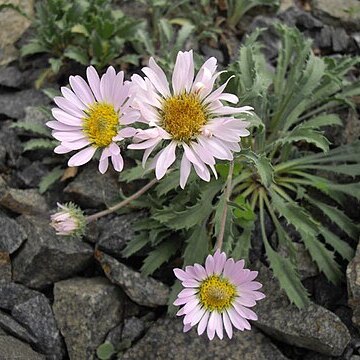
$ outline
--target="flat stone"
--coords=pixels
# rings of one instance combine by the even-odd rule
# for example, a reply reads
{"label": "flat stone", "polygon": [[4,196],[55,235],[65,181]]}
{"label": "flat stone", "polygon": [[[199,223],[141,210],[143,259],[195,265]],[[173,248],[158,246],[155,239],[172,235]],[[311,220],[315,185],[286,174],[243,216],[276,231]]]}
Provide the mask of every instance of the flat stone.
{"label": "flat stone", "polygon": [[127,340],[131,342],[135,341],[136,340],[141,336],[145,329],[145,324],[143,320],[136,317],[131,317],[127,319],[125,319],[122,331],[122,341]]}
{"label": "flat stone", "polygon": [[[38,107],[36,106],[27,106],[25,109],[25,116],[23,120],[26,123],[31,123],[44,126],[46,130],[47,129],[45,123],[50,120],[52,120],[52,116],[47,114]],[[49,132],[50,134],[50,129]]]}
{"label": "flat stone", "polygon": [[0,94],[0,114],[5,115],[11,118],[16,119],[20,119],[24,118],[25,114],[25,108],[29,106],[37,106],[46,105],[50,103],[50,99],[44,94],[41,91],[33,89],[28,89],[16,92]]}
{"label": "flat stone", "polygon": [[0,230],[1,228],[0,237],[0,251],[4,251],[10,254],[14,252],[19,248],[26,238],[26,234],[23,228],[14,220],[8,217],[0,212]]}
{"label": "flat stone", "polygon": [[[9,167],[16,167],[16,163],[21,155],[23,147],[19,138],[16,133],[15,129],[10,127],[14,124],[12,120],[5,121],[0,121],[0,154],[3,159],[0,163],[0,166],[4,169],[4,173]],[[2,186],[0,185],[0,190]],[[0,183],[1,185],[1,181],[0,179]]]}
{"label": "flat stone", "polygon": [[11,262],[10,258],[9,253],[2,251],[0,251],[0,283],[7,283],[11,282],[12,273],[11,270]]}
{"label": "flat stone", "polygon": [[27,240],[19,253],[14,258],[12,263],[13,267],[13,277],[14,281],[22,283],[32,288],[42,288],[53,283],[67,278],[73,276],[82,271],[89,265],[93,257],[93,250],[91,246],[77,239],[64,237],[56,235],[54,230],[49,224],[49,220],[42,217],[22,216],[17,219],[23,227],[28,236]]}
{"label": "flat stone", "polygon": [[311,29],[318,29],[323,27],[323,23],[317,19],[309,13],[300,9],[296,7],[290,7],[284,12],[279,15],[279,18],[285,23],[290,26],[295,26],[300,28]]}
{"label": "flat stone", "polygon": [[341,24],[351,30],[360,29],[360,5],[358,0],[312,0],[312,11],[315,16],[319,17],[322,21],[335,26]]}
{"label": "flat stone", "polygon": [[0,85],[3,86],[14,88],[18,88],[22,86],[24,82],[24,78],[23,75],[16,66],[7,66],[9,67],[4,67],[0,68]]}
{"label": "flat stone", "polygon": [[[9,63],[18,57],[18,51],[14,45],[31,24],[31,20],[26,18],[14,10],[10,9],[5,9],[0,12],[0,22],[1,26],[0,31],[0,65],[4,65]],[[0,4],[9,3],[20,7],[20,9],[30,16],[28,17],[33,19],[33,12],[34,0],[0,0]]]}
{"label": "flat stone", "polygon": [[11,283],[6,284],[0,284],[0,308],[5,310],[12,311],[15,306],[25,302],[32,298],[39,296],[42,293],[29,289],[21,284]]}
{"label": "flat stone", "polygon": [[47,174],[49,170],[39,161],[34,161],[20,170],[17,174],[18,178],[23,182],[25,186],[30,187],[37,187],[39,184],[42,178]]}
{"label": "flat stone", "polygon": [[62,359],[65,354],[64,344],[59,331],[48,299],[43,294],[37,295],[39,296],[34,297],[23,303],[15,305],[12,311],[12,316],[30,331],[37,338],[37,347],[41,352],[51,357],[51,359]]}
{"label": "flat stone", "polygon": [[340,356],[344,351],[351,339],[348,329],[336,315],[323,307],[312,303],[308,307],[301,309],[290,303],[285,293],[281,290],[277,280],[273,278],[273,276],[269,269],[262,265],[258,265],[259,275],[257,280],[263,284],[262,291],[267,297],[256,305],[255,310],[259,319],[253,324],[262,330],[271,337],[296,346],[305,348],[328,355],[335,356]]}
{"label": "flat stone", "polygon": [[28,345],[13,337],[9,336],[0,336],[0,350],[1,348],[0,356],[0,360],[45,360],[46,358],[45,356],[36,352]]}
{"label": "flat stone", "polygon": [[19,339],[28,343],[35,345],[37,344],[37,339],[26,329],[19,323],[10,316],[4,312],[0,311],[0,328],[4,330],[7,334],[14,336]]}
{"label": "flat stone", "polygon": [[9,187],[0,175],[0,205],[16,213],[21,214],[39,214],[48,212],[48,207],[46,203],[44,198],[40,195],[37,189],[14,189]]}
{"label": "flat stone", "polygon": [[110,256],[107,255],[97,250],[94,255],[101,265],[105,274],[111,282],[121,287],[130,298],[135,302],[140,305],[151,307],[163,306],[167,304],[170,291],[167,285],[150,277],[143,276],[138,272],[131,269]]}
{"label": "flat stone", "polygon": [[136,344],[123,354],[121,360],[136,360],[140,359],[145,360],[166,360],[170,359],[175,360],[212,360],[216,359],[223,360],[285,360],[286,358],[270,341],[256,329],[242,332],[238,331],[234,331],[234,335],[231,340],[227,339],[222,340],[216,339],[210,341],[204,336],[198,336],[195,328],[189,333],[183,333],[183,326],[180,319],[166,318],[157,321],[149,330],[143,338],[139,340]]}
{"label": "flat stone", "polygon": [[108,171],[104,174],[102,174],[98,171],[97,164],[92,163],[85,167],[81,172],[64,190],[64,192],[70,195],[72,200],[84,209],[91,208],[96,208],[114,203],[119,197],[119,185],[117,181],[117,175],[112,171]]}
{"label": "flat stone", "polygon": [[346,273],[347,280],[348,302],[349,306],[353,309],[353,315],[352,320],[354,324],[357,328],[360,328],[360,244],[359,244],[356,251],[354,258],[352,260],[348,265]]}
{"label": "flat stone", "polygon": [[135,233],[133,225],[140,219],[141,219],[145,216],[143,212],[133,213],[114,217],[114,218],[109,221],[103,222],[100,228],[100,232],[98,238],[97,245],[97,249],[101,250],[107,254],[117,257],[122,257],[122,251],[127,243],[128,242],[133,239]]}
{"label": "flat stone", "polygon": [[123,302],[123,294],[120,289],[113,285],[106,278],[74,278],[56,283],[54,289],[54,302],[53,309],[55,314],[56,320],[65,339],[70,360],[76,360],[83,359],[90,360],[95,358],[95,351],[98,346],[103,343],[108,332],[122,321]]}

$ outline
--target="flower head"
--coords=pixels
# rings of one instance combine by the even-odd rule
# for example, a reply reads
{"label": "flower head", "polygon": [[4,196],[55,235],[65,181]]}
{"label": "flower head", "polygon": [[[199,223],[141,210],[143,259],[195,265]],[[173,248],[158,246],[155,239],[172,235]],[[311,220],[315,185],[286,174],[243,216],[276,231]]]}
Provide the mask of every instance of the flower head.
{"label": "flower head", "polygon": [[113,67],[109,67],[104,75],[100,78],[94,67],[90,66],[87,70],[87,76],[88,84],[81,76],[70,76],[69,80],[72,90],[66,87],[61,88],[62,95],[54,98],[57,107],[51,110],[56,121],[47,121],[47,126],[53,129],[52,135],[62,143],[53,150],[58,154],[66,153],[76,150],[81,150],[69,159],[68,166],[79,166],[89,162],[98,148],[102,151],[99,164],[99,171],[104,174],[108,167],[110,157],[115,171],[122,171],[124,162],[117,143],[135,134],[135,129],[126,126],[136,121],[138,117],[138,112],[130,107],[131,100],[129,96],[130,82],[124,82],[124,72],[116,73]]}
{"label": "flower head", "polygon": [[77,206],[72,203],[62,205],[58,203],[57,204],[59,211],[51,216],[51,221],[50,225],[55,229],[57,235],[69,236],[80,237],[84,235],[85,230],[86,220],[84,215],[82,211]]}
{"label": "flower head", "polygon": [[131,144],[128,148],[145,150],[143,158],[143,166],[154,149],[164,144],[164,148],[157,153],[153,160],[151,167],[155,168],[156,177],[160,179],[164,176],[168,168],[175,162],[178,152],[182,153],[180,168],[180,186],[184,188],[190,173],[192,165],[200,178],[206,181],[210,180],[210,167],[216,178],[215,159],[232,160],[234,151],[240,151],[239,141],[241,137],[248,136],[249,132],[246,128],[250,123],[235,118],[234,114],[248,113],[252,108],[248,106],[237,108],[223,105],[222,101],[236,104],[239,100],[234,94],[224,93],[227,82],[213,92],[213,86],[220,72],[216,72],[216,58],[210,58],[203,65],[195,77],[192,51],[179,52],[177,58],[172,76],[172,91],[164,72],[157,64],[154,59],[150,57],[149,66],[142,69],[146,76],[144,79],[138,75],[133,75],[132,79],[134,95],[133,107],[139,109],[141,116],[140,121],[147,123],[150,128],[143,130],[139,130],[134,138],[135,144]]}
{"label": "flower head", "polygon": [[217,250],[214,255],[208,255],[204,267],[198,264],[186,267],[185,271],[180,269],[174,269],[175,274],[185,288],[179,293],[177,298],[173,304],[177,306],[184,305],[177,313],[178,317],[184,315],[184,332],[188,331],[194,326],[198,324],[197,331],[200,336],[207,329],[207,335],[211,341],[216,334],[222,340],[224,327],[229,338],[232,338],[233,332],[232,326],[242,331],[245,329],[250,330],[251,326],[248,320],[257,320],[257,315],[248,308],[256,305],[256,300],[264,299],[265,295],[258,291],[262,286],[259,282],[253,281],[259,272],[244,269],[244,259],[236,262],[231,258],[227,259],[226,254]]}

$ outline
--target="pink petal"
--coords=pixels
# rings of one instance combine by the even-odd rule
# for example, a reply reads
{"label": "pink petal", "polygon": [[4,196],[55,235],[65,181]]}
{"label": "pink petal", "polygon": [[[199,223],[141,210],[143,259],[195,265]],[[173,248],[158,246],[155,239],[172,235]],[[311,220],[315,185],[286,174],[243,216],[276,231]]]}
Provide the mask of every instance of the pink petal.
{"label": "pink petal", "polygon": [[188,179],[191,169],[191,165],[190,161],[187,158],[185,154],[184,154],[181,161],[180,168],[180,186],[183,190],[184,189]]}
{"label": "pink petal", "polygon": [[229,317],[226,311],[225,310],[222,314],[223,318],[223,323],[227,334],[230,339],[231,339],[233,335],[233,331],[231,322]]}
{"label": "pink petal", "polygon": [[240,316],[246,319],[255,320],[255,321],[259,319],[258,318],[255,312],[241,305],[236,302],[234,302],[233,306]]}
{"label": "pink petal", "polygon": [[77,75],[78,76],[70,76],[69,81],[72,88],[77,96],[84,104],[89,105],[94,103],[95,99],[88,85],[85,80],[81,77]]}
{"label": "pink petal", "polygon": [[86,71],[88,82],[91,89],[97,101],[100,102],[102,101],[102,98],[100,90],[100,79],[98,74],[96,70],[93,66],[89,66]]}
{"label": "pink petal", "polygon": [[108,157],[103,158],[105,159],[99,161],[99,165],[98,168],[100,173],[103,174],[107,171],[109,163]]}
{"label": "pink petal", "polygon": [[86,108],[85,104],[81,102],[79,98],[68,88],[63,86],[62,88],[61,86],[61,92],[64,97],[76,106],[81,110],[85,110]]}
{"label": "pink petal", "polygon": [[168,168],[173,164],[176,159],[175,153],[176,147],[177,145],[175,141],[173,141],[164,149],[163,149],[160,155],[156,164],[156,169],[155,173],[158,180],[162,178],[165,174]]}
{"label": "pink petal", "polygon": [[[83,112],[72,103],[68,100],[63,97],[57,96],[53,98],[55,99],[54,100],[55,104],[65,112],[75,117],[79,118],[83,118],[85,115]],[[62,120],[57,119],[60,121]]]}
{"label": "pink petal", "polygon": [[173,271],[176,277],[181,281],[183,281],[191,279],[191,277],[183,270],[178,268],[174,268],[176,269],[173,269]]}
{"label": "pink petal", "polygon": [[208,276],[210,276],[214,274],[214,259],[212,255],[208,255],[205,262],[205,268]]}
{"label": "pink petal", "polygon": [[72,115],[58,108],[53,108],[52,110],[52,114],[55,119],[64,124],[72,126],[82,126],[82,120],[78,117]]}
{"label": "pink petal", "polygon": [[76,166],[80,166],[88,162],[92,158],[96,151],[96,148],[92,146],[89,147],[84,149],[80,151],[76,154],[71,157],[68,162],[68,166],[72,167]]}
{"label": "pink petal", "polygon": [[124,164],[123,158],[122,157],[120,153],[117,155],[112,154],[111,156],[111,160],[114,168],[117,172],[121,172],[123,168]]}
{"label": "pink petal", "polygon": [[208,311],[206,311],[200,321],[197,329],[198,335],[202,335],[207,327],[208,323],[208,321],[210,314]]}

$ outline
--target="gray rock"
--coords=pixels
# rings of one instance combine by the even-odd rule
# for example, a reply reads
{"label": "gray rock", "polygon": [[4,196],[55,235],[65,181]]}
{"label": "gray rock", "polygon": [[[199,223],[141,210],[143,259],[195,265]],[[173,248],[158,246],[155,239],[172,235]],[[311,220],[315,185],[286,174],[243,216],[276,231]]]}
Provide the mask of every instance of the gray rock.
{"label": "gray rock", "polygon": [[[49,129],[45,126],[46,121],[52,120],[52,116],[48,114],[47,114],[38,107],[34,106],[29,106],[25,108],[25,117],[23,121],[27,123],[31,123],[44,126],[45,129]],[[49,132],[50,134],[50,129]]]}
{"label": "gray rock", "polygon": [[[305,247],[302,243],[293,243],[294,246],[296,250],[296,255],[295,253],[297,267],[299,271],[300,278],[303,280],[304,279],[315,276],[319,274],[319,271],[315,263],[314,263]],[[279,252],[282,256],[286,257],[290,256],[285,248],[280,248]]]}
{"label": "gray rock", "polygon": [[0,214],[0,230],[1,228],[0,237],[0,251],[5,251],[11,254],[19,248],[26,238],[25,232],[21,226],[14,220],[1,213]]}
{"label": "gray rock", "polygon": [[203,54],[204,54],[206,58],[215,57],[218,61],[219,63],[223,64],[225,59],[224,60],[224,55],[222,51],[217,48],[215,48],[205,44],[204,43],[201,47],[201,50]]}
{"label": "gray rock", "polygon": [[0,312],[0,328],[4,330],[9,334],[18,338],[28,343],[35,345],[37,344],[37,339],[26,329],[10,316],[5,313],[1,311]]}
{"label": "gray rock", "polygon": [[32,298],[39,296],[40,294],[39,292],[32,290],[20,284],[12,283],[7,284],[0,284],[0,308],[10,311],[17,305],[25,302]]}
{"label": "gray rock", "polygon": [[285,23],[290,26],[294,26],[307,29],[321,28],[323,27],[323,23],[314,17],[309,13],[298,8],[294,6],[292,6],[278,16]]}
{"label": "gray rock", "polygon": [[11,118],[18,119],[22,119],[25,115],[25,108],[29,106],[35,106],[46,105],[50,103],[50,99],[40,91],[33,89],[28,89],[13,93],[0,94],[0,114],[5,115]]}
{"label": "gray rock", "polygon": [[348,303],[350,307],[351,307],[353,311],[353,315],[352,320],[355,326],[360,327],[360,243],[357,248],[355,256],[352,260],[348,265],[346,273],[347,281],[348,299]]}
{"label": "gray rock", "polygon": [[297,346],[302,347],[331,356],[338,356],[342,354],[351,339],[350,334],[347,328],[335,314],[324,308],[315,304],[311,304],[307,307],[303,309],[299,309],[294,305],[290,304],[285,294],[280,288],[277,280],[274,279],[271,272],[264,265],[258,265],[259,274],[258,281],[263,284],[262,292],[266,294],[266,298],[258,303],[255,310],[259,318],[255,325],[269,335],[281,341]]}
{"label": "gray rock", "polygon": [[46,167],[39,161],[35,161],[30,163],[30,165],[26,166],[17,173],[18,178],[28,187],[37,187],[39,184],[43,176],[47,174],[48,171]]}
{"label": "gray rock", "polygon": [[183,326],[180,319],[173,319],[165,318],[157,321],[142,338],[121,357],[122,360],[136,360],[140,359],[147,360],[166,360],[170,359],[175,360],[211,360],[215,359],[220,360],[284,360],[286,359],[276,347],[263,335],[258,330],[254,329],[242,332],[236,330],[232,339],[221,340],[217,339],[210,341],[204,336],[198,336],[195,329],[188,333],[182,333]]}
{"label": "gray rock", "polygon": [[49,224],[49,220],[45,218],[26,216],[22,216],[17,219],[27,234],[28,238],[21,250],[13,259],[13,277],[14,281],[22,283],[32,288],[41,288],[74,275],[85,269],[91,261],[93,256],[93,250],[91,246],[77,239],[64,237],[56,235],[54,230]]}
{"label": "gray rock", "polygon": [[53,309],[55,314],[56,320],[65,339],[70,359],[75,360],[83,359],[90,360],[95,358],[95,349],[104,342],[107,333],[113,328],[120,323],[122,319],[123,301],[123,292],[104,278],[75,278],[56,283],[54,289],[54,302]]}
{"label": "gray rock", "polygon": [[109,221],[103,222],[100,228],[100,232],[97,243],[97,249],[98,249],[110,255],[117,257],[122,257],[122,251],[125,247],[126,243],[133,239],[135,232],[133,226],[138,220],[144,217],[144,212],[138,212],[114,217],[114,218]]}
{"label": "gray rock", "polygon": [[141,336],[145,329],[145,324],[143,320],[135,317],[130,317],[132,318],[125,319],[123,328],[122,333],[122,340],[128,340],[132,342],[136,340]]}
{"label": "gray rock", "polygon": [[51,359],[62,359],[65,354],[64,344],[59,331],[48,299],[42,294],[32,298],[27,301],[17,305],[15,305],[12,311],[12,316],[24,326],[37,338],[37,348],[43,353],[51,357]]}
{"label": "gray rock", "polygon": [[0,283],[7,283],[11,282],[12,273],[11,270],[11,262],[10,258],[9,253],[1,251],[0,252]]}
{"label": "gray rock", "polygon": [[98,170],[96,164],[92,163],[85,167],[82,171],[64,190],[64,192],[70,195],[72,200],[80,206],[84,208],[95,208],[114,203],[118,197],[119,193],[119,186],[117,180],[117,175],[112,171],[108,171],[102,175]]}
{"label": "gray rock", "polygon": [[360,5],[358,0],[312,0],[312,11],[315,16],[319,17],[322,21],[334,26],[341,24],[351,30],[360,29]]}
{"label": "gray rock", "polygon": [[33,14],[34,0],[8,0],[4,1],[2,0],[0,4],[9,3],[17,6],[29,16],[28,19],[12,9],[5,9],[0,12],[0,22],[1,26],[0,31],[0,65],[6,65],[18,57],[18,49],[16,49],[14,45],[31,24],[31,18],[33,18]]}
{"label": "gray rock", "polygon": [[145,277],[113,258],[99,251],[95,251],[95,257],[100,263],[106,276],[115,284],[120,286],[133,301],[140,305],[151,307],[155,307],[167,304],[169,293],[169,288],[164,284],[150,277]]}
{"label": "gray rock", "polygon": [[1,157],[3,157],[3,160],[0,160],[0,166],[5,169],[9,166],[14,167],[22,152],[22,145],[16,133],[15,129],[10,128],[14,121],[10,120],[0,122],[0,147]]}
{"label": "gray rock", "polygon": [[123,324],[120,324],[109,331],[109,333],[107,334],[105,342],[111,343],[112,344],[114,348],[118,350],[121,345],[121,338],[122,334]]}
{"label": "gray rock", "polygon": [[0,85],[3,86],[14,88],[18,88],[22,86],[24,82],[24,78],[23,75],[16,66],[7,66],[9,67],[4,67],[0,68]]}
{"label": "gray rock", "polygon": [[28,189],[24,190],[20,189],[14,189],[9,187],[0,175],[0,205],[16,213],[21,214],[39,214],[44,213],[48,211],[48,207],[46,203],[44,198],[39,194],[38,190],[34,189]]}
{"label": "gray rock", "polygon": [[0,350],[1,348],[0,356],[0,360],[46,360],[45,356],[40,354],[36,352],[28,345],[13,337],[9,336],[0,336]]}

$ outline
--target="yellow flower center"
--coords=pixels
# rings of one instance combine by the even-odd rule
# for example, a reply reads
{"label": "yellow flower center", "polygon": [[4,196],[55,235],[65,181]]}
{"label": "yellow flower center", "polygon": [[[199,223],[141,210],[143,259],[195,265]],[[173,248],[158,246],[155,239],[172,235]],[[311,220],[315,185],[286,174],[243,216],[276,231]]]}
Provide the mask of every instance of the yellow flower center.
{"label": "yellow flower center", "polygon": [[83,130],[86,135],[88,139],[94,146],[99,147],[106,147],[112,142],[112,138],[117,134],[119,125],[119,117],[113,106],[109,104],[105,103],[94,103],[86,112],[87,116],[83,118]]}
{"label": "yellow flower center", "polygon": [[201,127],[207,122],[208,118],[207,113],[197,94],[187,94],[185,93],[180,95],[174,96],[169,98],[164,101],[162,109],[160,113],[162,120],[162,126],[175,140],[188,142],[193,137],[200,133]]}
{"label": "yellow flower center", "polygon": [[212,311],[216,310],[221,312],[225,309],[230,307],[237,293],[236,291],[236,287],[233,285],[226,279],[216,275],[212,275],[203,281],[200,286],[199,297],[202,304],[206,309]]}

